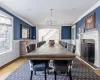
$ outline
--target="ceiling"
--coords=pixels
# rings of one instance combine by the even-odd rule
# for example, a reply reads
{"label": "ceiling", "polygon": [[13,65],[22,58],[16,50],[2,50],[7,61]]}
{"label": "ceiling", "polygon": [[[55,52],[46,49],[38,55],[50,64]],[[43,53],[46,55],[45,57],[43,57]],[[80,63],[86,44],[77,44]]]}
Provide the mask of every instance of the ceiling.
{"label": "ceiling", "polygon": [[1,4],[3,4],[10,9],[16,13],[20,16],[22,17],[34,25],[38,24],[41,25],[45,25],[45,21],[46,17],[49,17],[50,15],[50,9],[53,9],[53,16],[55,20],[56,20],[58,25],[60,24],[61,25],[70,25],[77,19],[85,12],[89,9],[100,0],[0,0]]}

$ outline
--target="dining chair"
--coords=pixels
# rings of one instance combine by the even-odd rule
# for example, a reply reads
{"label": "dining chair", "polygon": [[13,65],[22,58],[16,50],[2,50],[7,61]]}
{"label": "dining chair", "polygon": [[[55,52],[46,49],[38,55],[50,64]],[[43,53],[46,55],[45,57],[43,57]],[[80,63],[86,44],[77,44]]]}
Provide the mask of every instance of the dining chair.
{"label": "dining chair", "polygon": [[47,80],[47,75],[46,71],[48,67],[48,61],[46,60],[47,61],[35,60],[29,60],[30,67],[31,73],[30,80],[32,80],[33,73],[34,71],[34,75],[38,75],[35,73],[38,71],[44,71],[44,76],[45,80]]}
{"label": "dining chair", "polygon": [[67,42],[64,42],[64,46],[62,47],[67,48]]}
{"label": "dining chair", "polygon": [[72,80],[71,69],[71,63],[72,65],[71,61],[63,60],[57,60],[53,62],[54,66],[54,72],[55,80],[57,80],[57,75],[59,71],[61,75],[62,74],[66,74],[67,76],[67,78],[68,76],[70,80]]}
{"label": "dining chair", "polygon": [[76,50],[76,46],[72,44],[67,44],[67,50],[72,51],[70,52],[75,53]]}
{"label": "dining chair", "polygon": [[[69,75],[70,80],[72,80],[71,70],[73,62],[72,60],[55,60],[53,61],[54,67],[55,80],[56,80],[57,73],[58,71],[67,73],[68,77]],[[75,53],[76,47],[76,46],[72,44],[68,44],[67,42],[67,47],[66,48],[73,53]]]}
{"label": "dining chair", "polygon": [[38,49],[39,45],[37,42],[37,47]]}
{"label": "dining chair", "polygon": [[[31,73],[30,80],[32,80],[33,75],[33,71],[35,76],[36,75],[36,71],[44,71],[45,80],[46,80],[47,76],[46,75],[46,70],[48,67],[48,62],[50,61],[46,60],[29,60],[29,62]],[[33,45],[35,44],[31,44],[26,47],[28,53],[34,51],[35,50],[36,46]],[[33,48],[34,46],[35,48]]]}
{"label": "dining chair", "polygon": [[37,43],[37,47],[39,47],[43,45],[45,42],[46,44],[46,41],[42,41]]}
{"label": "dining chair", "polygon": [[67,48],[67,42],[59,41],[59,45],[60,43],[63,47]]}

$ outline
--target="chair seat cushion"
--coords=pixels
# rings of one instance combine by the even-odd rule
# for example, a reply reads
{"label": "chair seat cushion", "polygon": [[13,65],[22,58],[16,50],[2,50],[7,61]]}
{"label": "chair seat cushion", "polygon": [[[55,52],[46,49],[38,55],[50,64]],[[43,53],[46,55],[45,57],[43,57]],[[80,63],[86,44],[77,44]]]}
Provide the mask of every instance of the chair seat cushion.
{"label": "chair seat cushion", "polygon": [[42,64],[37,64],[33,66],[35,67],[33,67],[35,71],[45,71],[43,70],[47,67],[46,66],[43,62]]}
{"label": "chair seat cushion", "polygon": [[65,60],[54,60],[54,69],[55,71],[66,72],[68,71],[68,65],[69,61]]}
{"label": "chair seat cushion", "polygon": [[54,70],[56,71],[63,72],[67,72],[68,70],[68,66],[62,66],[64,65],[60,66],[54,66]]}

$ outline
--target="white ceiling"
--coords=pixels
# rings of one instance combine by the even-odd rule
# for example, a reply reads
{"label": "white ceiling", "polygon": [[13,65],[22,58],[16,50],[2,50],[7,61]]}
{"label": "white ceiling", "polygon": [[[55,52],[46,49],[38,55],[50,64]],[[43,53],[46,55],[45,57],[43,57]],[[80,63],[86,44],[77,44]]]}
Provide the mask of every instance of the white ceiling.
{"label": "white ceiling", "polygon": [[31,23],[35,25],[37,24],[42,25],[42,24],[44,25],[45,23],[45,19],[47,16],[48,18],[50,14],[50,10],[51,8],[54,9],[53,12],[53,16],[55,20],[56,20],[58,24],[63,25],[69,25],[71,24],[77,19],[85,12],[89,9],[100,0],[0,0],[1,4],[3,4],[10,9],[16,13],[20,16],[27,20]]}

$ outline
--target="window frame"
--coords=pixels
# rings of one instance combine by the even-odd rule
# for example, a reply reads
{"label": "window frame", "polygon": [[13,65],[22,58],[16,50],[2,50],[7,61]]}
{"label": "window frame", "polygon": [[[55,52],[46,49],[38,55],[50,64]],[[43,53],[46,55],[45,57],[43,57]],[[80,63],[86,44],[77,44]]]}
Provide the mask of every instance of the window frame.
{"label": "window frame", "polygon": [[2,54],[10,52],[14,49],[12,49],[13,47],[12,48],[13,44],[13,38],[14,34],[13,36],[14,31],[14,27],[13,29],[14,23],[13,24],[14,20],[13,16],[10,15],[1,10],[0,9],[0,13],[8,17],[12,20],[11,30],[10,35],[11,36],[10,39],[10,49],[6,51],[2,52],[0,52],[0,54]]}

